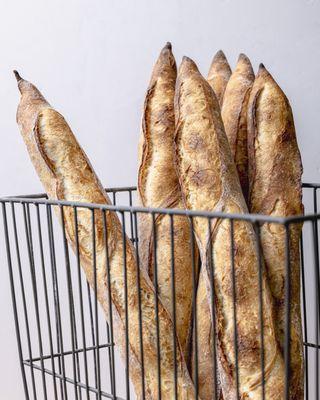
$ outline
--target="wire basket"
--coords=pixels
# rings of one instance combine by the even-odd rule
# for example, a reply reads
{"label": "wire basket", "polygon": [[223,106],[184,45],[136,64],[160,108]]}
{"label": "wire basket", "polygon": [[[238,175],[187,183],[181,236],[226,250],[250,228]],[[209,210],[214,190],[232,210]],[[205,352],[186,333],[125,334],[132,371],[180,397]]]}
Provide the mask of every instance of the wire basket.
{"label": "wire basket", "polygon": [[[304,226],[300,243],[301,265],[301,289],[305,368],[305,399],[319,399],[319,326],[320,318],[319,295],[320,290],[318,221],[320,216],[317,212],[317,192],[320,186],[316,184],[303,184],[306,217],[298,218],[270,218],[254,215],[235,216],[214,213],[133,208],[136,198],[136,187],[107,189],[114,206],[106,206],[52,201],[48,201],[45,194],[2,198],[3,227],[18,349],[25,399],[70,399],[83,400],[108,398],[121,400],[135,398],[130,382],[130,370],[127,356],[124,364],[114,344],[112,318],[107,324],[94,293],[81,270],[79,257],[70,252],[64,229],[53,216],[52,209],[71,207],[76,215],[78,207],[90,209],[94,217],[94,209],[108,210],[119,214],[122,227],[134,244],[138,255],[138,215],[142,212],[153,215],[166,214],[173,225],[176,215],[187,215],[191,222],[197,217],[206,218],[209,222],[216,217],[228,219],[232,225],[239,218],[252,222],[256,228],[266,222],[280,223],[286,228],[286,242],[288,251],[288,234],[290,225],[303,222]],[[286,318],[285,337],[286,388],[282,398],[289,399],[290,376],[289,366],[290,358],[290,318]],[[192,297],[193,301],[193,334],[197,349],[197,310],[195,306],[197,282],[194,278]],[[286,311],[290,310],[290,280],[286,278]],[[175,260],[172,259],[172,289],[174,294],[175,287],[174,282]],[[198,398],[198,380],[194,376],[195,398]],[[192,246],[196,246],[193,230],[189,229]],[[153,224],[154,236],[156,242],[156,228]],[[193,362],[197,365],[197,350]],[[287,261],[287,271],[291,267]],[[160,348],[157,357],[161,356]],[[172,375],[176,373],[173,367]],[[161,370],[158,375],[161,380]]]}

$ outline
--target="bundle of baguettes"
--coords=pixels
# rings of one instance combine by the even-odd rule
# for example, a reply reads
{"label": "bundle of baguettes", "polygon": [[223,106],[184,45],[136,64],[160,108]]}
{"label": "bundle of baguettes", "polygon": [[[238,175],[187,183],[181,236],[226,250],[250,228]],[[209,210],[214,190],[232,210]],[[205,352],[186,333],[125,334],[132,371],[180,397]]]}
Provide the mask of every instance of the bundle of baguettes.
{"label": "bundle of baguettes", "polygon": [[[202,260],[202,270],[208,291],[208,299],[212,285],[214,286],[215,298],[214,312],[216,316],[217,345],[219,372],[224,400],[239,398],[260,399],[262,394],[261,348],[259,310],[259,290],[261,288],[264,334],[265,392],[268,399],[280,399],[284,391],[284,364],[282,355],[278,345],[273,314],[273,303],[266,276],[262,275],[262,287],[259,288],[258,255],[256,239],[252,225],[248,222],[236,220],[232,223],[227,219],[217,219],[212,222],[210,231],[206,219],[196,217],[194,225]],[[175,136],[176,158],[180,182],[186,205],[189,209],[198,210],[219,211],[232,214],[243,214],[248,211],[245,203],[221,118],[218,102],[211,87],[201,75],[193,61],[185,56],[178,72],[175,101],[176,121],[176,132]],[[210,247],[214,266],[214,277],[211,283],[210,265],[211,261]],[[234,344],[235,329],[237,329],[237,357]],[[231,253],[231,235],[233,235],[234,254]],[[236,304],[236,315],[234,311],[234,300]]]}
{"label": "bundle of baguettes", "polygon": [[[154,288],[148,276],[142,271],[140,277],[140,289],[139,294],[137,288],[138,270],[132,242],[123,236],[121,224],[115,212],[95,211],[96,260],[93,260],[92,237],[93,231],[91,210],[79,207],[77,215],[78,229],[76,233],[73,207],[64,207],[64,221],[67,239],[70,245],[75,248],[78,240],[81,263],[89,283],[94,288],[94,265],[96,265],[97,297],[109,320],[107,290],[111,295],[115,341],[124,355],[129,357],[129,373],[138,398],[157,399],[160,392],[163,399],[172,400],[175,396],[175,385],[173,371],[175,350],[176,350],[177,380],[177,391],[179,400],[194,399],[194,389],[186,367],[180,346],[174,349],[172,337],[173,332],[172,321],[166,309],[159,300],[158,310],[160,335],[159,340],[161,358],[160,362],[161,374],[161,388],[158,381],[157,336],[156,312],[154,305]],[[110,202],[91,165],[62,115],[53,109],[33,84],[23,80],[16,72],[21,98],[17,114],[17,121],[32,161],[40,179],[50,199],[106,204]],[[142,385],[139,320],[139,301],[141,301],[142,317],[142,335],[144,354],[144,378],[145,386]],[[110,286],[106,274],[107,257],[108,257]],[[107,230],[107,239],[104,234],[104,217]],[[126,305],[128,312],[128,324],[126,327]],[[127,286],[124,281],[124,272],[126,268]],[[128,331],[128,344],[124,341]]]}
{"label": "bundle of baguettes", "polygon": [[[286,230],[282,225],[263,223],[260,229],[261,248],[264,260],[260,263],[257,237],[252,225],[244,220],[194,218],[193,225],[201,260],[200,271],[197,262],[198,254],[191,241],[191,226],[188,217],[138,213],[140,272],[132,243],[123,233],[121,224],[115,212],[96,210],[94,214],[94,230],[96,241],[96,260],[93,260],[92,238],[93,234],[92,212],[83,208],[78,209],[76,230],[74,209],[64,206],[63,215],[67,239],[73,249],[79,248],[81,263],[89,283],[94,289],[96,276],[97,296],[108,320],[113,319],[115,341],[125,358],[129,359],[129,374],[139,399],[175,399],[174,365],[177,365],[177,395],[179,400],[194,399],[197,390],[201,400],[261,399],[264,391],[266,399],[279,400],[283,398],[286,382],[284,362],[285,286],[289,277],[291,282],[290,325],[290,400],[303,400],[303,358],[301,329],[299,241],[302,226],[297,224],[289,228],[290,277],[286,276]],[[282,217],[302,214],[301,183],[302,168],[291,108],[285,95],[262,64],[255,78],[249,58],[242,54],[233,73],[222,50],[214,56],[206,81],[201,75],[193,61],[184,57],[178,72],[169,42],[162,50],[153,70],[144,105],[139,150],[138,194],[141,206],[213,211],[242,215],[249,212]],[[51,107],[34,85],[24,80],[16,73],[21,96],[17,114],[17,120],[32,161],[50,199],[106,204],[110,202],[91,165],[63,117]],[[158,378],[158,342],[160,347],[161,387]],[[154,301],[158,292],[159,335]],[[144,352],[144,374],[142,378],[141,344]],[[112,301],[112,316],[109,315],[108,290]],[[139,321],[139,303],[141,304],[142,338]],[[264,386],[261,364],[262,353],[264,357]],[[195,304],[194,294],[197,278],[198,284]],[[140,275],[140,292],[136,287]],[[261,329],[265,340],[261,344]],[[111,269],[107,275],[106,264]],[[190,379],[188,367],[195,384]],[[156,292],[152,280],[157,286]]]}

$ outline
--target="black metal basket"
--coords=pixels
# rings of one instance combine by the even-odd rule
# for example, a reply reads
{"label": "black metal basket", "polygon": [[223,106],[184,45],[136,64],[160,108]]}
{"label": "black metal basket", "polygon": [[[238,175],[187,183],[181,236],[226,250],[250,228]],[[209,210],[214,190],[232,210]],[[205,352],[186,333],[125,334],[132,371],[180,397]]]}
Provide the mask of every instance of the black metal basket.
{"label": "black metal basket", "polygon": [[[3,223],[17,342],[25,399],[70,399],[83,400],[108,398],[113,399],[127,399],[134,398],[128,365],[123,364],[113,342],[113,326],[106,323],[95,296],[81,270],[79,258],[69,252],[64,230],[52,215],[52,207],[57,206],[63,209],[70,206],[76,211],[78,207],[88,208],[94,214],[94,209],[111,210],[119,214],[125,231],[137,248],[138,244],[137,214],[147,212],[154,216],[160,213],[168,214],[172,221],[177,214],[189,216],[191,220],[198,216],[211,220],[216,217],[229,219],[232,223],[240,218],[250,221],[257,226],[267,221],[282,224],[288,233],[291,224],[305,222],[301,239],[301,260],[302,304],[305,368],[305,399],[319,399],[320,382],[319,369],[319,326],[320,318],[319,295],[320,290],[318,221],[320,216],[317,212],[317,192],[320,186],[316,184],[303,184],[306,215],[301,218],[270,218],[254,215],[235,216],[211,213],[138,208],[133,206],[136,196],[136,187],[107,189],[114,206],[98,206],[89,204],[48,201],[44,194],[2,198]],[[289,368],[290,348],[289,318],[287,318],[285,350],[286,372],[286,390],[282,398],[289,398],[290,374]],[[290,310],[290,280],[286,279],[286,309]],[[196,297],[196,282],[193,291],[193,303]],[[195,390],[197,399],[198,385],[195,377]],[[172,260],[172,270],[174,283],[174,260]],[[194,303],[194,323],[197,317]],[[195,341],[197,341],[197,330],[195,322]],[[195,241],[191,229],[190,240]]]}

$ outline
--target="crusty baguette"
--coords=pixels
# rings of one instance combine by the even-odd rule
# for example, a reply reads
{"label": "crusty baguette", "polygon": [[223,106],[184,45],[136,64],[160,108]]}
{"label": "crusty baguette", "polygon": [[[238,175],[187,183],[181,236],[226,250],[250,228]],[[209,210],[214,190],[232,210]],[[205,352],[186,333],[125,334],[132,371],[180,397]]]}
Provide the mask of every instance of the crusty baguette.
{"label": "crusty baguette", "polygon": [[[297,143],[291,107],[285,95],[268,71],[261,65],[251,92],[248,108],[248,126],[250,185],[250,212],[274,216],[290,216],[303,214],[301,181],[302,169],[301,157]],[[275,300],[275,307],[277,322],[277,334],[282,350],[284,343],[285,309],[285,278],[286,274],[285,235],[285,229],[282,225],[270,224],[264,224],[261,228],[261,240],[271,291]],[[301,318],[300,299],[300,269],[299,240],[302,228],[301,224],[293,224],[290,229],[291,288],[291,392],[294,399],[303,399],[303,356]]]}
{"label": "crusty baguette", "polygon": [[[175,95],[176,129],[175,141],[176,149],[176,161],[182,190],[187,207],[194,210],[222,211],[228,213],[245,213],[247,210],[223,125],[217,100],[209,84],[201,75],[193,61],[185,56],[179,69]],[[235,286],[236,295],[237,335],[239,390],[240,398],[262,399],[262,372],[260,366],[261,351],[259,311],[259,282],[257,245],[252,225],[244,221],[234,221],[233,227]],[[227,219],[216,219],[212,222],[211,233],[208,232],[208,221],[204,218],[195,218],[194,225],[203,263],[207,267],[206,284],[210,290],[209,250],[210,239],[212,241],[214,268],[215,311],[217,318],[218,363],[224,400],[235,400],[236,396],[236,367],[234,341],[232,264],[231,259],[231,222]],[[284,391],[284,362],[276,338],[273,316],[272,299],[264,272],[262,278],[262,294],[264,337],[265,385],[266,399],[282,399]]]}
{"label": "crusty baguette", "polygon": [[[110,201],[93,170],[86,156],[63,117],[50,106],[35,86],[24,80],[16,73],[19,88],[22,95],[17,114],[18,123],[32,161],[49,197],[53,199],[88,202],[102,204],[110,204]],[[129,340],[129,371],[137,396],[142,397],[141,376],[141,366],[138,311],[137,266],[131,241],[126,238],[123,242],[121,224],[115,212],[106,212],[106,219],[108,234],[108,246],[111,287],[107,288],[106,271],[106,254],[102,211],[95,211],[97,297],[108,319],[107,290],[111,292],[113,311],[115,340],[123,354],[125,347],[125,318],[124,263],[123,251],[125,246],[126,261],[128,312],[129,322],[128,326]],[[154,289],[147,275],[141,271],[141,296],[146,393],[145,399],[158,399],[156,323],[154,301]],[[170,400],[174,397],[174,380],[173,376],[174,352],[172,341],[173,326],[168,313],[159,301],[159,312],[161,367],[161,388],[162,398]],[[89,283],[94,287],[91,211],[84,209],[78,209],[79,241],[81,262]],[[178,394],[179,399],[194,399],[194,390],[180,348],[177,346]],[[75,247],[75,229],[72,207],[63,207],[67,238],[72,247]]]}
{"label": "crusty baguette", "polygon": [[249,187],[248,176],[248,162],[247,139],[247,106],[251,89],[254,79],[254,73],[249,58],[243,54],[240,54],[237,65],[229,80],[224,94],[221,114],[225,129],[226,134],[228,138],[232,155],[235,162],[239,177],[241,186],[245,200],[247,201]]}
{"label": "crusty baguette", "polygon": [[[183,208],[181,191],[174,163],[174,149],[173,145],[175,128],[174,113],[174,98],[176,77],[177,73],[175,60],[171,50],[171,44],[167,43],[155,64],[145,100],[142,120],[141,145],[138,180],[138,192],[141,205],[145,207],[178,208]],[[175,283],[176,323],[177,333],[186,359],[188,359],[190,334],[192,323],[192,252],[190,238],[190,224],[188,218],[174,216],[174,239]],[[170,219],[168,215],[160,214],[156,217],[155,225],[156,231],[157,279],[160,297],[165,307],[172,313],[173,302],[172,295],[172,269]],[[154,251],[152,221],[151,215],[140,213],[139,218],[139,249],[142,266],[147,270],[150,277],[154,281]],[[195,253],[194,261],[196,266],[198,257]]]}
{"label": "crusty baguette", "polygon": [[226,88],[228,82],[232,72],[229,64],[225,55],[221,49],[215,55],[212,61],[208,74],[208,81],[210,85],[214,91],[219,102],[220,106],[222,106],[223,102],[224,95]]}

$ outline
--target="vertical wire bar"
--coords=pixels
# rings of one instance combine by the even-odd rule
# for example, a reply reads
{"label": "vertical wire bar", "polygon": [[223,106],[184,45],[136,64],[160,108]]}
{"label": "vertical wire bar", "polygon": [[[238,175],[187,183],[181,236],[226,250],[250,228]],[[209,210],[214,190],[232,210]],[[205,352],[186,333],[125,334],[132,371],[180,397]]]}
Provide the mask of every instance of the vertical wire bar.
{"label": "vertical wire bar", "polygon": [[59,291],[56,262],[55,246],[52,217],[51,205],[47,205],[47,215],[48,233],[50,252],[51,271],[52,277],[52,286],[54,300],[56,327],[57,347],[57,351],[62,355],[58,357],[58,369],[60,376],[62,373],[62,380],[60,380],[60,391],[62,400],[68,399],[68,396],[66,384],[65,363],[63,346],[63,342],[61,322],[61,316],[59,295]]}
{"label": "vertical wire bar", "polygon": [[[5,240],[7,260],[9,276],[12,302],[16,335],[18,347],[18,351],[20,367],[23,383],[24,392],[26,400],[30,400],[26,376],[25,369],[23,362],[23,355],[20,330],[15,291],[12,263],[11,253],[7,219],[6,207],[5,203],[2,203],[2,210]],[[15,232],[16,250],[18,249],[17,245],[16,228],[15,221],[14,219]],[[20,266],[20,255],[18,250],[17,255],[18,259],[18,263]],[[11,203],[12,208],[15,206]]]}
{"label": "vertical wire bar", "polygon": [[[319,352],[318,348],[319,344],[319,324],[320,320],[319,316],[320,312],[320,303],[319,299],[320,291],[320,286],[319,263],[319,252],[318,229],[318,221],[316,218],[313,222],[313,234],[314,256],[315,278],[316,300],[316,328],[315,326],[316,332],[316,339],[317,349],[315,357],[316,366],[315,371],[316,396],[318,400],[320,395],[319,390]],[[314,212],[316,215],[318,210],[317,201],[317,190],[318,189],[314,188],[313,193],[313,200]]]}
{"label": "vertical wire bar", "polygon": [[173,346],[174,368],[173,372],[174,380],[174,397],[176,400],[178,396],[177,383],[177,356],[176,352],[177,348],[176,316],[176,296],[175,273],[175,258],[174,249],[175,251],[174,242],[174,216],[170,214],[170,237],[171,259],[171,285],[172,307],[173,333]]}
{"label": "vertical wire bar", "polygon": [[111,388],[111,395],[114,399],[114,381],[112,367],[111,368],[112,362],[111,349],[109,348],[113,347],[113,345],[111,341],[110,328],[108,323],[106,322],[105,326],[106,326],[107,343],[108,343],[107,351],[109,370],[109,377]]}
{"label": "vertical wire bar", "polygon": [[116,193],[114,190],[112,193],[113,201],[113,205],[116,205],[117,204],[116,197]]}
{"label": "vertical wire bar", "polygon": [[[89,308],[90,320],[91,335],[93,351],[94,370],[95,384],[96,389],[98,385],[97,369],[96,367],[97,363],[96,354],[95,347],[96,349],[95,335],[94,324],[93,311],[90,287],[89,283],[87,281],[87,295]],[[96,399],[98,399],[98,395],[96,392]]]}
{"label": "vertical wire bar", "polygon": [[74,215],[75,237],[76,250],[77,268],[78,286],[79,294],[80,312],[81,324],[82,338],[83,348],[84,366],[86,393],[87,400],[90,400],[89,386],[88,369],[87,351],[86,338],[85,328],[84,315],[83,292],[82,286],[81,271],[80,255],[79,242],[79,229],[78,224],[77,207],[73,207]]}
{"label": "vertical wire bar", "polygon": [[154,287],[155,293],[154,298],[155,302],[156,324],[156,330],[157,352],[157,369],[158,391],[158,399],[161,400],[161,362],[160,341],[160,337],[159,316],[159,312],[158,289],[158,276],[157,253],[157,239],[155,221],[155,215],[156,214],[152,213],[152,225],[153,247],[153,252],[154,260],[153,258],[154,276]]}
{"label": "vertical wire bar", "polygon": [[[305,273],[304,256],[303,233],[302,231],[300,241],[300,248],[301,270],[302,289],[303,309],[303,314],[304,336],[304,340],[307,344],[308,342],[307,316],[306,294],[305,283]],[[305,390],[306,400],[310,399],[309,398],[309,379],[308,360],[309,362],[308,345],[304,346],[305,362]]]}
{"label": "vertical wire bar", "polygon": [[42,273],[42,280],[44,289],[45,301],[45,306],[47,317],[47,324],[49,340],[50,358],[51,362],[52,374],[53,385],[54,391],[54,398],[56,399],[58,398],[56,381],[55,378],[56,373],[55,370],[55,364],[53,354],[54,354],[53,347],[53,342],[51,326],[51,321],[49,304],[48,293],[47,283],[44,258],[43,241],[41,225],[41,220],[40,215],[39,204],[36,204],[37,228],[38,226],[38,238],[40,250],[41,267]]}
{"label": "vertical wire bar", "polygon": [[73,319],[72,312],[73,314],[72,303],[72,298],[71,300],[72,292],[71,294],[72,286],[71,278],[70,263],[68,245],[66,235],[66,231],[64,213],[64,207],[60,205],[60,211],[61,223],[63,242],[64,250],[65,264],[67,279],[68,294],[69,310],[70,325],[71,335],[72,357],[73,378],[74,380],[74,389],[75,399],[78,400],[77,379],[76,369],[75,352],[74,330]]}
{"label": "vertical wire bar", "polygon": [[264,340],[264,321],[263,298],[263,264],[261,250],[261,234],[259,222],[254,223],[254,228],[256,236],[256,241],[258,261],[258,270],[259,292],[259,311],[260,331],[261,353],[260,357],[260,361],[262,377],[262,384],[261,388],[262,392],[262,399],[265,400],[265,363]]}
{"label": "vertical wire bar", "polygon": [[92,255],[93,257],[92,264],[94,276],[94,303],[95,321],[96,343],[96,358],[97,362],[96,366],[97,372],[97,381],[98,399],[101,400],[101,374],[100,361],[99,338],[99,330],[98,307],[98,298],[97,279],[97,275],[96,252],[96,246],[95,223],[95,213],[93,208],[91,211],[92,241]]}
{"label": "vertical wire bar", "polygon": [[142,314],[141,297],[140,267],[139,249],[138,230],[138,226],[137,215],[134,211],[134,233],[136,241],[136,245],[135,247],[136,251],[137,267],[137,281],[136,279],[138,298],[138,308],[139,330],[140,351],[141,367],[141,376],[142,394],[142,398],[145,399],[145,382],[144,359],[143,336]]}
{"label": "vertical wire bar", "polygon": [[195,349],[194,353],[194,357],[195,375],[194,382],[195,398],[198,399],[199,388],[198,387],[198,334],[197,311],[196,301],[197,287],[197,278],[196,274],[195,255],[194,231],[194,226],[193,217],[190,217],[190,240],[191,250],[192,272],[192,301],[193,323],[193,329]]}
{"label": "vertical wire bar", "polygon": [[[132,212],[128,213],[130,214],[130,227],[131,237],[131,241],[135,242],[134,241],[134,233],[133,220],[133,216]],[[130,189],[129,191],[129,204],[131,208],[132,205],[132,193]]]}
{"label": "vertical wire bar", "polygon": [[[29,205],[23,204],[23,213],[24,219],[25,235],[27,243],[27,247],[31,278],[33,295],[34,304],[36,317],[37,333],[38,336],[39,350],[41,367],[42,383],[45,399],[47,399],[46,386],[46,381],[44,371],[44,367],[42,346],[42,342],[40,326],[39,308],[38,304],[36,284],[36,278],[35,274],[32,244],[31,228],[31,224],[29,212]],[[30,363],[33,363],[33,360],[31,358]]]}
{"label": "vertical wire bar", "polygon": [[111,394],[116,398],[116,391],[115,370],[114,347],[114,338],[113,317],[112,308],[111,287],[110,264],[109,256],[108,237],[108,233],[106,216],[106,212],[104,209],[103,214],[103,224],[104,236],[105,248],[106,266],[107,288],[108,306],[109,322],[108,329],[110,325],[110,342],[111,346],[108,349],[111,359],[110,368],[111,366]]}
{"label": "vertical wire bar", "polygon": [[129,329],[128,306],[128,297],[127,274],[127,266],[126,243],[125,220],[124,212],[121,212],[122,232],[123,259],[124,269],[123,273],[124,275],[124,286],[125,308],[125,349],[126,371],[126,399],[130,400],[130,396],[129,375]]}
{"label": "vertical wire bar", "polygon": [[218,384],[217,379],[217,363],[216,340],[216,324],[215,301],[215,291],[214,278],[215,274],[214,263],[213,251],[211,233],[211,220],[212,219],[208,218],[208,235],[209,239],[208,256],[208,262],[210,282],[210,298],[211,302],[210,307],[211,311],[212,333],[212,352],[213,372],[212,370],[214,385],[214,400],[218,400],[218,393],[217,388]]}
{"label": "vertical wire bar", "polygon": [[234,333],[234,338],[235,360],[236,367],[235,371],[236,385],[237,400],[241,399],[240,398],[239,389],[239,374],[238,351],[238,344],[237,321],[237,312],[236,308],[237,298],[236,283],[235,264],[234,259],[235,255],[234,246],[234,221],[230,218],[230,251],[231,263],[232,281],[233,303],[233,311]]}
{"label": "vertical wire bar", "polygon": [[291,376],[290,365],[290,356],[291,350],[290,346],[291,336],[291,332],[290,328],[291,324],[291,309],[290,305],[291,301],[291,277],[290,254],[290,225],[285,225],[285,255],[286,263],[285,268],[286,272],[285,281],[285,335],[284,350],[285,372],[285,399],[289,400],[290,392],[290,380]]}

